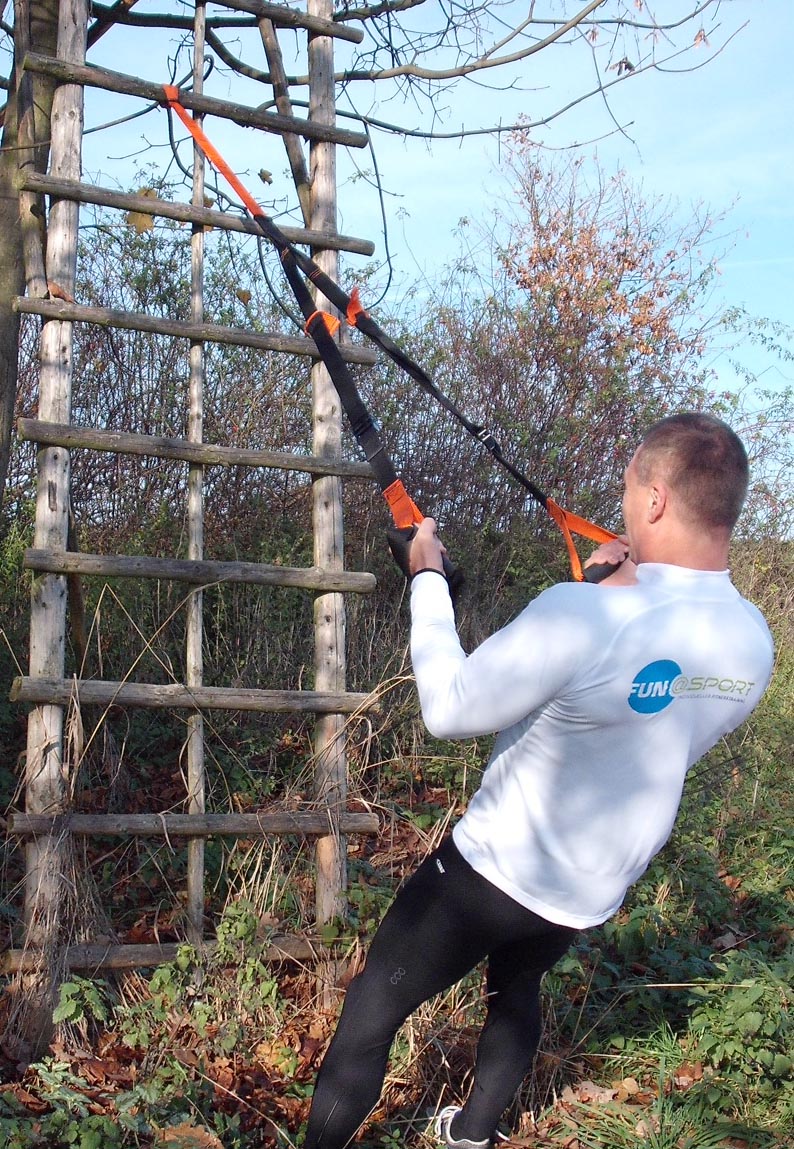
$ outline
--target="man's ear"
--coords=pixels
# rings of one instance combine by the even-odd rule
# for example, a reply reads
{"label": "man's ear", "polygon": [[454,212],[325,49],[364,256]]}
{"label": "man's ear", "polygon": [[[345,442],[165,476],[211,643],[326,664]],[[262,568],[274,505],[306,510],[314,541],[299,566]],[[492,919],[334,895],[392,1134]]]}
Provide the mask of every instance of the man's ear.
{"label": "man's ear", "polygon": [[662,483],[651,484],[649,493],[648,510],[648,522],[653,523],[658,521],[664,512],[667,502],[668,494],[666,486]]}

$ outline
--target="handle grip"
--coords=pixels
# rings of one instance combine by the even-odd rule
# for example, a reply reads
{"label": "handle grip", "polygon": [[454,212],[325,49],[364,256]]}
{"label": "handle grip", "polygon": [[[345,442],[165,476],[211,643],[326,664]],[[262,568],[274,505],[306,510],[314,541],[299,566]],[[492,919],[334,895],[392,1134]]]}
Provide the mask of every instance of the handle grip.
{"label": "handle grip", "polygon": [[591,583],[598,583],[616,572],[619,568],[620,564],[607,563],[596,563],[583,568],[583,572],[585,581]]}
{"label": "handle grip", "polygon": [[443,571],[449,586],[450,595],[454,604],[459,594],[465,583],[465,577],[461,569],[453,564],[446,554],[442,556]]}
{"label": "handle grip", "polygon": [[[395,562],[408,580],[412,577],[409,559],[410,543],[416,532],[416,524],[403,528],[390,528],[386,531],[388,544]],[[447,580],[453,601],[465,583],[465,577],[460,569],[454,566],[446,554],[442,556],[443,572]]]}

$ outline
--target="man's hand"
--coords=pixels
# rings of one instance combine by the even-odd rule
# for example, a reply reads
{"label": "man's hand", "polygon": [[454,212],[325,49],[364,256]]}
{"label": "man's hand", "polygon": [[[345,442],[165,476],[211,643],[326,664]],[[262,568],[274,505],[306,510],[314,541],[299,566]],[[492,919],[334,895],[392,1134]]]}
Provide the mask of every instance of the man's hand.
{"label": "man's hand", "polygon": [[598,580],[602,584],[613,586],[620,585],[632,585],[636,583],[636,564],[628,557],[629,551],[628,539],[624,535],[616,539],[602,544],[591,554],[584,564],[585,578],[588,568],[604,565],[613,566],[615,571]]}
{"label": "man's hand", "polygon": [[432,518],[425,518],[417,527],[416,532],[410,543],[409,560],[410,571],[412,576],[423,570],[436,570],[443,574],[444,570],[443,556],[447,553],[437,534],[437,524]]}
{"label": "man's hand", "polygon": [[437,537],[435,520],[425,518],[419,525],[403,528],[390,528],[386,533],[389,547],[396,563],[409,581],[418,573],[429,570],[440,572],[447,581],[453,606],[466,580],[460,569],[453,566],[443,545]]}

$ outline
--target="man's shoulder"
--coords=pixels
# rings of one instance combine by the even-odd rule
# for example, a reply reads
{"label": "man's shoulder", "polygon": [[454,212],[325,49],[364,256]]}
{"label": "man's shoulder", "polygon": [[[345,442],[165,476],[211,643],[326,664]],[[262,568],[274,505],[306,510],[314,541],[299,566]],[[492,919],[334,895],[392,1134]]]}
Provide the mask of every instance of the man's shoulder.
{"label": "man's shoulder", "polygon": [[759,636],[759,641],[764,641],[772,650],[774,647],[774,640],[765,617],[759,607],[745,597],[737,590],[738,602],[743,612],[757,629]]}
{"label": "man's shoulder", "polygon": [[602,587],[596,584],[572,581],[556,583],[543,590],[528,606],[528,610],[549,615],[558,614],[569,617],[594,620],[603,618],[614,621],[640,613],[646,609],[653,597],[648,595],[636,584],[626,586]]}

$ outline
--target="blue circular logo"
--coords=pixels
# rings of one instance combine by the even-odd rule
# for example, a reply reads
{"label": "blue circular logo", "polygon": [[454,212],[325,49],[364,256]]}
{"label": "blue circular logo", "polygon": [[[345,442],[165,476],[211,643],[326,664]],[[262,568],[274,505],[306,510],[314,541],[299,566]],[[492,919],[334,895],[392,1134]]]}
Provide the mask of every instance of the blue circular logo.
{"label": "blue circular logo", "polygon": [[674,699],[673,683],[683,673],[677,663],[671,660],[659,660],[646,665],[634,678],[628,700],[630,707],[636,712],[642,714],[658,713],[669,705]]}

